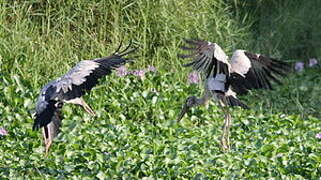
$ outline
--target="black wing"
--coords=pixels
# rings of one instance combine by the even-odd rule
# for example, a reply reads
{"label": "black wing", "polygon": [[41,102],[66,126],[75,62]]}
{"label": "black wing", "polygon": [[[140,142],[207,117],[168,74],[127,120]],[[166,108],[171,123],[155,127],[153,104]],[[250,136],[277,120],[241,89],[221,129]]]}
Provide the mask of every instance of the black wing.
{"label": "black wing", "polygon": [[133,60],[123,57],[134,51],[136,49],[133,49],[126,51],[127,49],[121,53],[116,53],[108,57],[101,58],[92,60],[85,60],[80,62],[74,67],[66,74],[62,77],[57,80],[55,86],[51,86],[56,93],[51,99],[57,98],[60,100],[70,100],[81,96],[92,89],[98,82],[99,79],[107,75],[111,74],[112,70]]}
{"label": "black wing", "polygon": [[192,66],[195,71],[202,72],[205,76],[206,78],[211,77],[215,77],[217,73],[222,73],[226,75],[228,77],[230,72],[229,71],[229,67],[228,58],[222,49],[216,43],[212,43],[207,41],[197,40],[185,40],[186,43],[192,47],[185,47],[187,46],[180,47],[184,50],[188,50],[192,53],[188,55],[179,55],[179,57],[184,58],[193,58],[192,62],[191,62],[182,66],[187,67]]}
{"label": "black wing", "polygon": [[272,89],[271,80],[279,84],[281,84],[276,75],[283,76],[287,75],[285,74],[290,71],[290,64],[268,57],[260,55],[247,52],[243,50],[236,50],[233,54],[231,61],[231,76],[229,80],[229,84],[231,85],[233,90],[238,94],[245,94],[251,89],[261,89],[259,88],[268,89]]}
{"label": "black wing", "polygon": [[237,98],[236,94],[230,87],[227,92],[225,94],[226,100],[226,104],[230,106],[239,106],[244,109],[249,109],[249,107]]}
{"label": "black wing", "polygon": [[62,103],[60,103],[57,101],[52,100],[48,101],[44,101],[38,101],[36,109],[36,115],[35,120],[33,126],[33,130],[46,126],[50,123],[57,117],[54,116],[57,116],[57,112],[60,111],[61,107],[62,107]]}

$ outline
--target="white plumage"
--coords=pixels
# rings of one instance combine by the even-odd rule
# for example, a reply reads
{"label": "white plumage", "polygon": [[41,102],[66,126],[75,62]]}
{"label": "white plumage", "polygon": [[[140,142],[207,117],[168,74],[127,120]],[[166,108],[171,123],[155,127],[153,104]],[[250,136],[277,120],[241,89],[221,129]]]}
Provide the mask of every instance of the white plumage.
{"label": "white plumage", "polygon": [[251,67],[251,63],[249,59],[244,53],[246,51],[242,50],[238,50],[234,51],[232,56],[231,59],[231,67],[232,71],[230,72],[235,72],[243,76],[248,72]]}
{"label": "white plumage", "polygon": [[47,153],[54,137],[56,137],[59,131],[61,124],[62,116],[61,109],[64,103],[68,103],[80,105],[84,108],[85,111],[95,116],[95,112],[90,107],[81,97],[88,92],[97,84],[99,79],[107,75],[111,74],[112,70],[132,60],[124,57],[135,50],[135,48],[129,50],[129,46],[121,52],[117,52],[119,49],[115,53],[110,56],[91,60],[85,60],[81,61],[64,75],[57,79],[50,82],[43,87],[37,101],[36,110],[36,117],[34,122],[33,129],[43,128],[43,134],[45,142],[46,153]]}
{"label": "white plumage", "polygon": [[206,85],[209,91],[210,90],[214,90],[225,91],[226,75],[225,75],[221,73],[219,74],[218,74],[214,77],[210,77],[206,79]]}
{"label": "white plumage", "polygon": [[228,64],[228,57],[222,49],[218,44],[214,43],[214,45],[213,49],[209,49],[213,51],[214,49],[214,54],[215,58],[219,60],[220,61],[224,62],[224,63]]}
{"label": "white plumage", "polygon": [[64,93],[66,93],[71,90],[72,90],[72,85],[74,85],[78,86],[82,84],[86,81],[86,78],[85,77],[89,76],[95,70],[99,68],[99,63],[96,62],[92,60],[93,61],[88,60],[84,60],[82,61],[81,61],[73,68],[63,76],[57,81],[57,92],[58,92],[62,89]]}
{"label": "white plumage", "polygon": [[191,107],[206,104],[209,99],[214,99],[219,101],[219,105],[223,108],[226,116],[223,128],[222,144],[224,149],[229,148],[228,132],[231,125],[231,117],[226,106],[239,106],[245,109],[249,108],[237,98],[236,94],[246,94],[251,89],[272,89],[271,80],[280,84],[280,82],[275,75],[283,75],[290,70],[290,66],[286,63],[267,57],[257,54],[253,54],[243,50],[235,50],[229,63],[228,57],[219,45],[207,41],[197,40],[184,40],[189,46],[183,46],[182,49],[191,51],[191,54],[179,56],[183,58],[192,58],[192,61],[184,65],[186,67],[191,67],[195,70],[201,73],[205,84],[205,90],[203,96],[200,98],[193,96],[188,97],[178,118],[179,121]]}

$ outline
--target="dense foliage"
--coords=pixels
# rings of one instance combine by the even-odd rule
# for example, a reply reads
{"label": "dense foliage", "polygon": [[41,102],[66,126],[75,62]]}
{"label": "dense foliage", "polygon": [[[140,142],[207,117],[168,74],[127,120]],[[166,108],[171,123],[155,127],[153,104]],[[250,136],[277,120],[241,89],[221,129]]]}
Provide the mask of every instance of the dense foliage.
{"label": "dense foliage", "polygon": [[[7,177],[13,179],[29,177],[50,178],[116,178],[139,179],[144,177],[168,179],[202,179],[223,177],[229,179],[249,178],[253,179],[280,178],[316,179],[321,176],[321,141],[314,136],[321,131],[321,105],[320,71],[318,67],[291,74],[283,80],[285,86],[278,86],[272,91],[255,91],[241,99],[250,106],[250,110],[233,109],[233,125],[231,135],[232,147],[229,152],[222,152],[219,143],[223,118],[222,112],[212,103],[205,107],[195,108],[179,123],[175,120],[187,95],[200,95],[202,85],[190,85],[186,83],[187,70],[181,68],[182,61],[177,58],[178,48],[183,38],[197,38],[210,40],[219,44],[229,53],[236,48],[242,48],[292,61],[320,57],[321,28],[319,10],[321,6],[318,0],[304,1],[296,0],[248,1],[207,0],[199,1],[156,1],[87,1],[83,0],[71,1],[1,1],[0,8],[0,127],[4,127],[10,134],[0,137],[0,177]],[[148,72],[144,80],[131,75],[120,78],[114,74],[102,80],[85,99],[97,113],[96,117],[89,116],[78,106],[66,105],[63,110],[64,116],[62,132],[56,139],[48,157],[44,157],[41,133],[31,130],[33,120],[32,115],[40,88],[50,80],[61,75],[80,60],[103,56],[113,53],[123,38],[126,43],[131,39],[140,46],[135,63],[126,66],[130,69],[140,69],[152,65],[157,68],[157,72]]]}

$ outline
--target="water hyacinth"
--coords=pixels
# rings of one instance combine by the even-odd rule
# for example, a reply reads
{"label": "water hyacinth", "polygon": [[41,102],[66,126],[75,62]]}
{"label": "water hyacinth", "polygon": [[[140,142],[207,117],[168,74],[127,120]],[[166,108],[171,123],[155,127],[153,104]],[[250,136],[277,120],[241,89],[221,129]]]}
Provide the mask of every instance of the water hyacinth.
{"label": "water hyacinth", "polygon": [[148,65],[148,66],[147,70],[151,72],[156,72],[156,68],[154,66]]}
{"label": "water hyacinth", "polygon": [[125,76],[128,74],[127,67],[125,66],[121,66],[117,68],[116,69],[116,75],[120,77],[124,77]]}
{"label": "water hyacinth", "polygon": [[188,84],[198,84],[199,82],[199,78],[198,73],[194,71],[194,72],[189,73],[188,76]]}
{"label": "water hyacinth", "polygon": [[312,67],[318,64],[318,60],[314,58],[310,58],[312,59],[309,59],[309,63],[308,66],[311,67]]}
{"label": "water hyacinth", "polygon": [[295,65],[295,71],[298,71],[299,72],[303,70],[304,68],[304,62],[300,61],[298,62],[296,62]]}
{"label": "water hyacinth", "polygon": [[148,72],[155,72],[157,71],[155,67],[150,65],[148,65],[148,68],[146,70],[142,69],[135,70],[131,71],[128,71],[126,66],[121,66],[117,68],[116,69],[116,75],[120,77],[123,77],[127,75],[131,74],[142,79],[146,78],[145,77],[145,73]]}
{"label": "water hyacinth", "polygon": [[142,79],[146,78],[145,77],[145,75],[146,71],[144,70],[134,70],[136,71],[132,71],[131,74],[133,74],[133,75]]}
{"label": "water hyacinth", "polygon": [[4,136],[8,135],[8,133],[5,129],[1,127],[0,130],[0,136]]}
{"label": "water hyacinth", "polygon": [[317,133],[315,136],[315,138],[320,139],[321,139],[321,133]]}

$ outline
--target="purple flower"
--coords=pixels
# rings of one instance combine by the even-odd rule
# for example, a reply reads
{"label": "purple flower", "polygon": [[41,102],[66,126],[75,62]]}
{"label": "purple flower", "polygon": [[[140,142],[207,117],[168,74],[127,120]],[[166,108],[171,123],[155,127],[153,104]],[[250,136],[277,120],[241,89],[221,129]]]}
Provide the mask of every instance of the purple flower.
{"label": "purple flower", "polygon": [[312,67],[316,65],[317,63],[318,65],[318,60],[314,58],[310,59],[309,60],[309,67]]}
{"label": "purple flower", "polygon": [[155,72],[156,72],[156,68],[154,66],[148,65],[148,69],[147,67],[148,71]]}
{"label": "purple flower", "polygon": [[8,135],[8,133],[5,129],[1,127],[0,130],[0,136],[4,136]]}
{"label": "purple flower", "polygon": [[315,138],[320,139],[321,139],[321,133],[319,133],[315,135]]}
{"label": "purple flower", "polygon": [[136,76],[141,78],[142,79],[146,78],[145,77],[145,70],[136,70],[130,73]]}
{"label": "purple flower", "polygon": [[304,68],[304,63],[300,61],[298,62],[296,62],[295,65],[295,70],[298,71],[298,72],[303,70]]}
{"label": "purple flower", "polygon": [[126,76],[128,74],[126,66],[121,66],[117,68],[116,69],[117,72],[116,73],[117,76],[122,77]]}
{"label": "purple flower", "polygon": [[198,73],[194,71],[194,72],[189,73],[188,76],[188,84],[198,84],[199,80],[199,78]]}

